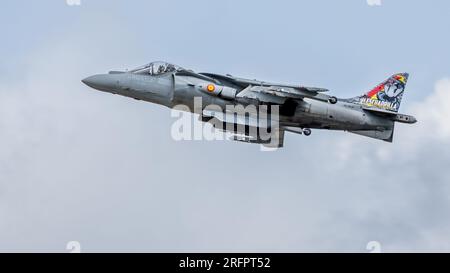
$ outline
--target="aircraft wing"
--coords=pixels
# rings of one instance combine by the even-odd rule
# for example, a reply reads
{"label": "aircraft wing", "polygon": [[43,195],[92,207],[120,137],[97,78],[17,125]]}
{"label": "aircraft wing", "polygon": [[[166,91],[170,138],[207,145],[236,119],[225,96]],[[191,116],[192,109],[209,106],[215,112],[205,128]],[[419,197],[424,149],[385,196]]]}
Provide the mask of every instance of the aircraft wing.
{"label": "aircraft wing", "polygon": [[224,75],[209,73],[198,73],[200,74],[208,77],[213,78],[220,80],[224,80],[235,84],[239,86],[244,87],[251,85],[256,86],[273,86],[290,88],[295,89],[300,91],[320,93],[324,92],[328,92],[329,90],[324,88],[310,87],[303,86],[297,85],[282,84],[266,82],[262,81],[246,79],[242,78],[235,77],[228,75]]}
{"label": "aircraft wing", "polygon": [[223,82],[229,83],[243,88],[243,90],[237,94],[237,97],[246,98],[257,99],[261,101],[272,103],[282,103],[287,99],[291,98],[296,99],[301,99],[308,98],[328,102],[332,97],[323,93],[329,91],[323,88],[309,87],[281,84],[271,83],[262,81],[252,80],[234,77],[227,75],[226,76],[217,74],[207,73],[200,73],[200,75],[214,79]]}
{"label": "aircraft wing", "polygon": [[237,97],[253,99],[257,99],[261,101],[272,103],[283,103],[285,100],[290,98],[295,99],[301,99],[308,98],[321,101],[328,102],[332,97],[328,95],[321,93],[309,91],[303,89],[299,89],[287,87],[273,86],[249,86],[237,94]]}
{"label": "aircraft wing", "polygon": [[292,98],[300,98],[298,99],[309,98],[324,101],[328,101],[330,97],[330,96],[323,94],[320,93],[316,91],[311,91],[315,89],[309,88],[297,88],[287,87],[273,86],[269,86],[271,87],[261,89],[260,92],[267,94],[281,97]]}

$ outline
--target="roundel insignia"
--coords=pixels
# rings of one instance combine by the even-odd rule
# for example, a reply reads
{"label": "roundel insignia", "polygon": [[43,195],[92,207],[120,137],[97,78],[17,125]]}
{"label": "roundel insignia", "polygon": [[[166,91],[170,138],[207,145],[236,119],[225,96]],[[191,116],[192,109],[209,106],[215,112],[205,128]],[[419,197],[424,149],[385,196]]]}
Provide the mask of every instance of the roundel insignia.
{"label": "roundel insignia", "polygon": [[212,92],[216,91],[215,90],[215,86],[213,84],[209,84],[208,86],[207,84],[207,91]]}

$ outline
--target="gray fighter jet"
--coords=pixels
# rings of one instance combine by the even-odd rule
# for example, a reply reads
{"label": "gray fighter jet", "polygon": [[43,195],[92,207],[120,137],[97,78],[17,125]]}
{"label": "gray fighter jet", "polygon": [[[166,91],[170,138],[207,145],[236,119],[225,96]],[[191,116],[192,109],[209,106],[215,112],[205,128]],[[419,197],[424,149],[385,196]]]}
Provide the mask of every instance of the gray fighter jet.
{"label": "gray fighter jet", "polygon": [[[414,124],[417,120],[412,116],[397,113],[398,112],[408,78],[408,73],[395,74],[363,95],[347,99],[343,99],[327,95],[327,89],[286,84],[279,84],[210,73],[199,73],[165,62],[153,62],[141,67],[127,71],[112,71],[107,74],[94,75],[81,81],[87,85],[98,90],[159,104],[172,108],[181,105],[187,106],[185,111],[198,113],[201,121],[209,122],[216,128],[232,134],[232,140],[262,144],[268,147],[278,148],[283,146],[284,132],[290,132],[310,136],[313,129],[341,130],[392,143],[395,122]],[[254,109],[242,112],[233,112],[228,109]],[[270,137],[262,136],[260,128],[264,128]],[[201,97],[201,106],[194,102]],[[266,111],[266,115],[261,115],[261,109]]]}

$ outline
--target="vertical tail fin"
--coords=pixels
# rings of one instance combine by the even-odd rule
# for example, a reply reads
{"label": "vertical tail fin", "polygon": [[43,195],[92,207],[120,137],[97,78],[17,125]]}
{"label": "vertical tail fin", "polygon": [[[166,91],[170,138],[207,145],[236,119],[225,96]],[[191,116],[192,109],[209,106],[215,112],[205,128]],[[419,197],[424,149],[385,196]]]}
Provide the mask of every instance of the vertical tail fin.
{"label": "vertical tail fin", "polygon": [[385,81],[378,85],[370,91],[363,95],[358,97],[353,98],[352,101],[368,107],[377,108],[394,112],[398,112],[401,102],[405,88],[409,75],[408,73],[400,73],[392,76]]}

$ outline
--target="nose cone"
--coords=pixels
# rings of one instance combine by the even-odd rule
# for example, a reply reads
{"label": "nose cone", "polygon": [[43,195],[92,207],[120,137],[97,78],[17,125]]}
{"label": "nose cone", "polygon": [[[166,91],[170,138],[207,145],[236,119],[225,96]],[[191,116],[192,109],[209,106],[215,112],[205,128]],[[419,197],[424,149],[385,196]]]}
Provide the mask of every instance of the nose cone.
{"label": "nose cone", "polygon": [[96,75],[88,77],[82,80],[83,83],[92,88],[102,91],[112,91],[114,90],[116,86],[116,82],[114,78],[111,75],[107,74],[99,74],[101,75]]}

